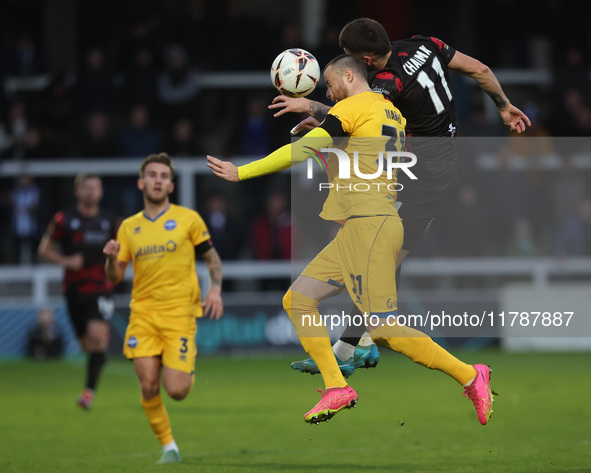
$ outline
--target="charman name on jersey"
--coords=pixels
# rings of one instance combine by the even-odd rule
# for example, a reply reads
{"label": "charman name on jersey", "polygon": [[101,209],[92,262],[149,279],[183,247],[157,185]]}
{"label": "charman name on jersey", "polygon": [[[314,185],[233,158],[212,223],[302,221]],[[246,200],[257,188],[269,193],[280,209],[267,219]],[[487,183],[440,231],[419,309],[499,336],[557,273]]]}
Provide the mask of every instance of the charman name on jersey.
{"label": "charman name on jersey", "polygon": [[421,45],[416,53],[408,60],[403,64],[403,68],[405,72],[409,75],[413,75],[424,64],[432,53],[430,50],[423,45]]}
{"label": "charman name on jersey", "polygon": [[154,244],[141,247],[134,253],[134,258],[139,258],[149,256],[155,256],[162,255],[165,253],[175,252],[177,245],[173,240],[169,240],[169,241],[162,245]]}

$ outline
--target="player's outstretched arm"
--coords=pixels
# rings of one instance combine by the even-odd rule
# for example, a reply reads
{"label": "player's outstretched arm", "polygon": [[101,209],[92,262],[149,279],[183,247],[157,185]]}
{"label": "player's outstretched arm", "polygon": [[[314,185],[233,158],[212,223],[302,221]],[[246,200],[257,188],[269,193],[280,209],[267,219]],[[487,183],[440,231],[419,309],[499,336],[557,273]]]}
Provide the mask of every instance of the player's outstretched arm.
{"label": "player's outstretched arm", "polygon": [[237,182],[240,180],[238,170],[236,166],[228,161],[223,161],[207,154],[207,165],[213,172],[213,174],[226,180],[232,182]]}
{"label": "player's outstretched arm", "polygon": [[221,259],[215,249],[213,247],[203,254],[208,269],[210,281],[210,288],[202,304],[204,311],[204,316],[207,316],[211,319],[219,319],[223,313],[223,303],[221,295],[222,275],[222,264]]}
{"label": "player's outstretched arm", "polygon": [[298,113],[306,113],[315,118],[320,122],[326,118],[326,116],[331,107],[327,105],[301,97],[299,98],[292,98],[281,95],[274,98],[271,105],[267,107],[272,110],[279,110],[272,116],[277,117],[289,112]]}
{"label": "player's outstretched arm", "polygon": [[105,265],[106,274],[108,278],[112,283],[117,284],[123,279],[127,265],[128,263],[117,259],[121,245],[115,240],[111,239],[105,245],[103,252],[107,257]]}
{"label": "player's outstretched arm", "polygon": [[217,176],[232,182],[236,182],[278,172],[304,161],[310,157],[310,147],[306,146],[306,143],[317,149],[331,145],[333,140],[329,133],[321,127],[316,127],[305,135],[303,138],[293,143],[285,145],[265,157],[242,166],[238,168],[234,165],[226,161],[222,161],[212,156],[207,156],[208,163],[207,165],[213,172]]}
{"label": "player's outstretched arm", "polygon": [[476,80],[480,87],[491,97],[497,108],[505,125],[509,126],[511,130],[520,133],[525,131],[526,125],[531,126],[529,118],[520,110],[511,104],[504,92],[498,80],[490,68],[478,60],[460,52],[457,50],[448,66],[451,70],[467,75]]}

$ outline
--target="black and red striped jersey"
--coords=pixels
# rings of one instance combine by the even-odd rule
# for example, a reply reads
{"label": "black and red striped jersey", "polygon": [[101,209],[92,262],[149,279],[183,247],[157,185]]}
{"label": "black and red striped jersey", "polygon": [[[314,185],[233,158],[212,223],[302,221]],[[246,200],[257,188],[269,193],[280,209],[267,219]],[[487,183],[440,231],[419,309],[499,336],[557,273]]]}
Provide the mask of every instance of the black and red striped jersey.
{"label": "black and red striped jersey", "polygon": [[107,241],[116,237],[120,219],[111,211],[100,209],[98,214],[93,217],[85,217],[74,207],[56,213],[48,227],[48,233],[50,238],[61,245],[61,250],[64,255],[82,254],[84,258],[83,268],[78,271],[66,270],[64,278],[64,290],[74,286],[78,292],[88,294],[111,292],[114,286],[107,278],[105,272],[105,257],[102,250]]}
{"label": "black and red striped jersey", "polygon": [[371,74],[370,81],[373,90],[379,90],[400,110],[407,121],[406,126],[407,136],[436,137],[454,136],[458,122],[451,90],[448,65],[456,51],[441,40],[433,37],[415,36],[411,38],[392,42],[392,54],[384,68]]}

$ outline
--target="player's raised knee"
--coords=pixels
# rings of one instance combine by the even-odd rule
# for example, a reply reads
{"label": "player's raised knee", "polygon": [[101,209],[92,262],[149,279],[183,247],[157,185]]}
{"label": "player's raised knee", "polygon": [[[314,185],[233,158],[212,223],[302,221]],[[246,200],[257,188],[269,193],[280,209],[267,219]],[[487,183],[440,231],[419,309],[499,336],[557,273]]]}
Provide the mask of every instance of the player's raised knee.
{"label": "player's raised knee", "polygon": [[180,386],[168,387],[167,390],[168,395],[174,400],[179,401],[183,400],[187,397],[191,390],[191,385],[187,385],[185,386]]}

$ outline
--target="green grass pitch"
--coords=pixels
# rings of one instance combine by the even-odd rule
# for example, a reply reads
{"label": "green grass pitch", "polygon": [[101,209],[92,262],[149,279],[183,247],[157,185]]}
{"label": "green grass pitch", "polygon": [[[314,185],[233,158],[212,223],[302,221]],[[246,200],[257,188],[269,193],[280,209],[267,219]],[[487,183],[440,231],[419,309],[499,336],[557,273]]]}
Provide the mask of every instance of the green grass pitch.
{"label": "green grass pitch", "polygon": [[494,404],[495,413],[488,426],[479,426],[471,401],[461,395],[463,389],[445,375],[417,366],[403,356],[382,351],[382,360],[375,370],[359,370],[349,380],[360,396],[358,407],[339,414],[328,423],[313,426],[303,423],[303,414],[320,399],[314,389],[323,385],[320,377],[301,374],[288,368],[294,357],[198,357],[196,386],[190,396],[179,404],[165,397],[176,441],[181,449],[183,464],[155,465],[161,451],[140,408],[138,387],[130,361],[112,360],[103,375],[95,404],[91,412],[84,412],[74,404],[83,382],[83,361],[36,362],[28,361],[0,363],[0,473],[100,472],[280,472],[459,472],[466,473],[591,472],[591,353],[555,354],[509,354],[496,351],[458,353],[466,362],[490,364],[493,369],[492,386],[500,394]]}

